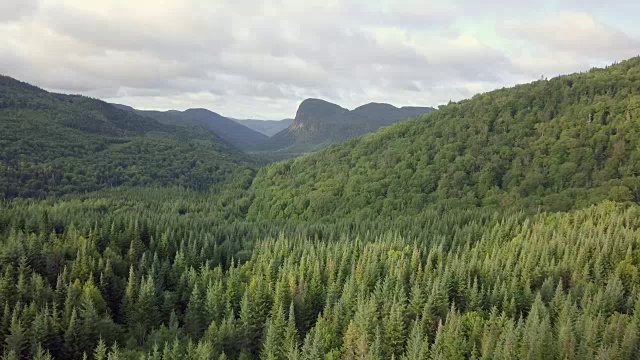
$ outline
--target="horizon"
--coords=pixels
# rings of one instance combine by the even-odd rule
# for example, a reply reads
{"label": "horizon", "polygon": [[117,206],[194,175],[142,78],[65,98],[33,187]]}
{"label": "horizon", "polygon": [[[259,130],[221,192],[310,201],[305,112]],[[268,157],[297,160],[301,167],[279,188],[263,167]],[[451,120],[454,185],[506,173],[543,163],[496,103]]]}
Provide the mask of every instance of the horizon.
{"label": "horizon", "polygon": [[398,109],[409,107],[427,107],[437,111],[441,106],[445,106],[450,102],[456,103],[461,101],[468,100],[475,96],[507,88],[512,88],[516,86],[530,84],[540,80],[550,80],[554,78],[572,75],[572,74],[583,73],[596,69],[603,69],[636,58],[640,58],[640,54],[632,57],[613,62],[600,66],[593,66],[587,69],[579,70],[570,73],[560,74],[550,77],[543,76],[540,78],[529,81],[509,85],[473,94],[466,98],[459,99],[455,101],[451,100],[445,103],[434,105],[401,105],[384,102],[379,102],[373,101],[350,107],[346,107],[340,104],[321,98],[310,98],[302,99],[298,104],[294,112],[293,116],[286,116],[279,118],[262,118],[258,116],[252,117],[238,117],[230,116],[214,109],[205,107],[167,108],[168,109],[148,108],[140,108],[129,104],[114,102],[108,100],[87,95],[80,93],[67,93],[48,89],[37,84],[30,83],[9,75],[0,73],[0,76],[5,76],[21,82],[25,82],[30,85],[35,86],[46,91],[66,95],[78,95],[90,97],[107,103],[113,105],[130,107],[135,110],[146,111],[168,112],[172,111],[183,112],[190,110],[204,110],[209,111],[221,116],[232,120],[269,121],[275,121],[294,120],[297,110],[301,103],[307,100],[319,100],[333,104],[343,108],[349,111],[352,111],[360,107],[373,104],[381,104],[390,105]]}
{"label": "horizon", "polygon": [[[246,118],[237,118],[232,116],[228,116],[225,114],[210,108],[202,107],[160,110],[151,108],[148,109],[144,108],[136,108],[133,106],[126,104],[108,102],[113,105],[119,105],[131,107],[136,110],[147,111],[176,111],[183,112],[189,110],[206,110],[233,120],[249,120],[272,121],[295,120],[295,110],[293,116],[292,116],[275,119],[254,117]],[[438,106],[424,105],[399,105],[387,103],[374,102],[370,102],[351,108],[347,108],[341,105],[324,99],[316,98],[305,98],[298,104],[298,108],[305,100],[321,100],[341,107],[350,111],[352,111],[360,107],[373,104],[379,104],[390,105],[398,109],[410,107],[427,107],[435,110]]]}
{"label": "horizon", "polygon": [[498,1],[480,5],[467,0],[444,4],[433,1],[345,1],[300,3],[289,0],[236,4],[230,1],[203,2],[170,0],[159,4],[146,0],[133,3],[117,0],[82,1],[28,0],[17,3],[0,0],[0,72],[53,92],[80,94],[141,109],[162,111],[205,108],[235,119],[283,119],[292,117],[301,101],[307,98],[320,98],[349,109],[372,102],[388,103],[397,106],[428,106],[433,107],[469,98],[479,93],[604,66],[640,55],[640,27],[631,15],[638,12],[640,5],[621,1],[605,5],[589,1],[563,0],[521,4],[508,8]]}

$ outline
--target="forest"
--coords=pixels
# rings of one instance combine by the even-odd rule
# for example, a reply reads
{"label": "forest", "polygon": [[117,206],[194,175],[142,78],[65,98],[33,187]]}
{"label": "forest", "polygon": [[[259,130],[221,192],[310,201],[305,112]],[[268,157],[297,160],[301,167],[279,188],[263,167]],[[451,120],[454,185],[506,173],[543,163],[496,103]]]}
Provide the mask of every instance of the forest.
{"label": "forest", "polygon": [[296,158],[261,166],[264,161],[241,153],[212,133],[195,127],[165,125],[90,98],[51,94],[8,78],[0,78],[0,254],[0,353],[2,359],[215,359],[409,359],[637,359],[640,353],[640,57],[608,67],[494,91],[442,107],[423,116]]}

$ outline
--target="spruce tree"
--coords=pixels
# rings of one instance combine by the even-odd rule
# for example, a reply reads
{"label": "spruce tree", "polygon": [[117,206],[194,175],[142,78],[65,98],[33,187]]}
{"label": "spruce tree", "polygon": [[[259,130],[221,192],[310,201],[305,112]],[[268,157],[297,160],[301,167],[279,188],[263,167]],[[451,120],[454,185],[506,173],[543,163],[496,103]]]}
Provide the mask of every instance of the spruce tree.
{"label": "spruce tree", "polygon": [[74,359],[78,360],[81,359],[85,350],[83,346],[85,343],[84,335],[81,320],[77,314],[75,307],[72,311],[70,321],[68,326],[64,334],[64,349],[66,356],[70,359]]}

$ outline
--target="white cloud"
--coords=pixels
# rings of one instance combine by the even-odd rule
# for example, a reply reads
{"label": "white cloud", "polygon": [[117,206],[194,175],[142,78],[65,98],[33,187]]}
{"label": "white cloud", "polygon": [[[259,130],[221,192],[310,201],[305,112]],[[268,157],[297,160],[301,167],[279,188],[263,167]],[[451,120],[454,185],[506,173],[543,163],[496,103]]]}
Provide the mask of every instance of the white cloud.
{"label": "white cloud", "polygon": [[[594,15],[586,12],[598,5],[583,3],[580,12],[572,11],[578,5],[572,0],[558,1],[558,7],[570,11],[550,18],[529,2],[516,6],[503,0],[495,0],[480,6],[469,0],[447,2],[430,0],[313,0],[201,1],[164,0],[63,0],[0,0],[0,72],[52,90],[85,94],[144,108],[172,108],[205,107],[229,116],[275,118],[293,116],[299,102],[306,97],[321,97],[351,108],[370,101],[385,101],[400,105],[434,105],[467,97],[474,93],[537,78],[542,73],[551,74],[581,70],[593,65],[635,55],[638,49],[638,39],[603,23]],[[487,23],[500,25],[493,29],[485,27]]]}
{"label": "white cloud", "polygon": [[500,23],[496,28],[499,33],[514,44],[511,57],[515,66],[525,74],[549,77],[578,71],[583,71],[594,66],[604,66],[614,61],[618,61],[640,55],[640,39],[629,35],[620,30],[607,25],[597,20],[593,15],[582,12],[568,12],[560,14],[542,17],[537,17],[523,21],[517,21],[511,20]]}
{"label": "white cloud", "polygon": [[529,41],[534,45],[545,47],[551,50],[578,55],[604,59],[617,58],[626,58],[640,55],[640,40],[632,38],[621,31],[601,23],[591,15],[586,13],[565,13],[560,15],[548,17],[527,22],[509,21],[502,24],[499,30],[508,36]]}

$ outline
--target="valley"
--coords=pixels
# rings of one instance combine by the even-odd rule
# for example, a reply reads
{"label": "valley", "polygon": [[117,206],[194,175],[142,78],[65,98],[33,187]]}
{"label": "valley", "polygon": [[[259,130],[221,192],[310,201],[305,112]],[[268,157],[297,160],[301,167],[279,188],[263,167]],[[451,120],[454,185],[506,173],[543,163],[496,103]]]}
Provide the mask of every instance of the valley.
{"label": "valley", "polygon": [[349,110],[317,98],[302,101],[292,122],[253,129],[209,110],[161,111],[140,110],[87,97],[52,93],[6,76],[0,77],[0,304],[0,353],[7,359],[453,359],[633,359],[640,356],[640,246],[640,58],[633,58],[610,66],[483,93],[436,109],[372,103]]}

